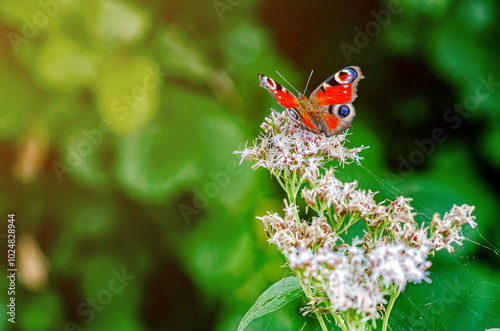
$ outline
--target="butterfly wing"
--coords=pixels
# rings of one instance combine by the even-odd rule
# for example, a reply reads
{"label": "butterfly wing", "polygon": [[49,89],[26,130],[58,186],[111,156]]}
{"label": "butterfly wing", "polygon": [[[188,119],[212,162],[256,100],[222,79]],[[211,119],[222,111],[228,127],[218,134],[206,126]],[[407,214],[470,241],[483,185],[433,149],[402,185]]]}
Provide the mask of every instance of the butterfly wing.
{"label": "butterfly wing", "polygon": [[300,106],[298,99],[284,87],[269,77],[264,75],[259,74],[259,85],[269,91],[280,105],[285,108],[296,108]]}
{"label": "butterfly wing", "polygon": [[359,67],[355,66],[351,66],[343,69],[330,77],[311,93],[309,99],[320,116],[326,125],[323,131],[327,136],[331,136],[337,134],[350,127],[352,121],[355,116],[355,110],[352,103],[357,97],[357,84],[363,77],[362,73]]}
{"label": "butterfly wing", "polygon": [[[321,129],[319,129],[318,120],[311,111],[306,111],[297,97],[291,93],[284,87],[269,77],[264,75],[258,75],[260,86],[269,91],[280,105],[285,108],[290,118],[295,122],[306,129],[317,133],[321,133]],[[302,94],[299,98],[306,98]]]}
{"label": "butterfly wing", "polygon": [[357,85],[360,79],[364,78],[359,67],[355,66],[346,67],[330,77],[315,90],[311,94],[309,98],[310,101],[318,105],[333,105],[344,104],[352,102],[357,98]]}

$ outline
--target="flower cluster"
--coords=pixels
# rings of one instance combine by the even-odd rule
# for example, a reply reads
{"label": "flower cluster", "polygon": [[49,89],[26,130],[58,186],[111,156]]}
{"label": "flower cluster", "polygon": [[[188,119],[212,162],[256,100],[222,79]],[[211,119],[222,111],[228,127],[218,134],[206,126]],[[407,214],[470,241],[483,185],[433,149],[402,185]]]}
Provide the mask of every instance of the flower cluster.
{"label": "flower cluster", "polygon": [[368,255],[371,268],[371,279],[380,279],[387,289],[393,284],[397,285],[403,290],[408,282],[419,283],[423,280],[429,283],[431,282],[430,278],[426,277],[430,274],[426,270],[431,266],[431,262],[427,261],[428,252],[423,249],[410,247],[403,243],[395,244],[394,243],[388,244],[381,242]]}
{"label": "flower cluster", "polygon": [[[286,204],[284,219],[276,213],[258,218],[263,221],[266,232],[270,238],[269,242],[275,244],[287,258],[289,266],[296,274],[300,274],[303,282],[314,287],[316,292],[324,295],[330,300],[326,308],[331,311],[346,311],[351,309],[362,315],[361,320],[376,318],[378,306],[387,302],[383,296],[388,294],[391,286],[396,285],[403,289],[408,282],[419,283],[423,280],[430,282],[427,270],[432,264],[426,259],[430,251],[425,247],[412,247],[404,243],[389,243],[384,240],[379,241],[372,249],[366,248],[372,246],[365,240],[354,239],[352,245],[345,244],[341,238],[335,234],[324,218],[313,217],[311,225],[304,220],[300,221],[296,218],[296,207]],[[312,296],[318,306],[323,305],[324,297]]]}
{"label": "flower cluster", "polygon": [[334,234],[330,226],[324,218],[313,217],[311,223],[299,220],[297,214],[296,206],[288,204],[285,199],[285,217],[283,218],[276,213],[267,215],[263,217],[256,217],[263,221],[265,231],[270,238],[269,242],[274,244],[283,251],[303,245],[308,248],[325,247],[327,248],[334,247],[338,239]]}
{"label": "flower cluster", "polygon": [[434,215],[430,225],[430,229],[432,233],[431,239],[433,247],[437,250],[445,248],[450,252],[454,252],[454,247],[450,244],[455,243],[462,246],[462,242],[465,238],[461,231],[463,225],[468,224],[471,228],[475,228],[477,224],[475,221],[475,217],[471,215],[475,207],[464,204],[461,206],[454,205],[452,209],[444,215],[442,220],[437,213]]}
{"label": "flower cluster", "polygon": [[348,213],[357,214],[361,217],[368,219],[377,215],[383,212],[383,208],[376,203],[374,199],[375,192],[362,190],[357,189],[357,180],[349,183],[344,183],[334,177],[333,169],[329,169],[326,174],[317,176],[312,172],[308,171],[305,175],[309,183],[309,187],[305,187],[301,193],[307,205],[321,214],[333,206],[333,215],[337,223],[341,221]]}
{"label": "flower cluster", "polygon": [[423,249],[427,254],[445,248],[451,253],[454,249],[452,243],[460,245],[465,238],[461,232],[463,225],[467,224],[473,228],[477,226],[475,218],[472,214],[474,207],[465,204],[461,206],[454,205],[450,212],[446,213],[442,220],[438,213],[434,215],[430,226],[419,225],[414,218],[416,214],[410,204],[411,199],[400,196],[388,204],[384,201],[377,203],[374,198],[377,192],[368,191],[359,189],[357,181],[343,183],[335,177],[331,168],[326,174],[316,177],[307,172],[309,186],[302,189],[302,195],[307,205],[322,215],[327,211],[332,211],[335,229],[339,229],[339,225],[349,214],[351,223],[359,219],[363,219],[368,230],[375,231],[379,234],[378,240],[385,239],[389,241],[402,242],[411,247],[417,247]]}
{"label": "flower cluster", "polygon": [[326,307],[330,312],[351,310],[359,312],[368,318],[377,316],[377,306],[381,303],[386,303],[383,293],[377,283],[377,279],[372,279],[369,261],[363,250],[354,245],[350,246],[346,245],[342,248],[335,251],[320,248],[316,253],[309,249],[298,248],[290,249],[286,254],[291,269],[301,274],[303,278],[303,282],[319,289],[317,296],[313,297],[319,307],[327,298],[330,304]]}
{"label": "flower cluster", "polygon": [[294,122],[289,120],[285,112],[279,113],[273,110],[271,114],[260,127],[266,132],[254,142],[254,146],[248,147],[247,145],[243,151],[237,151],[236,153],[241,154],[241,161],[248,159],[255,162],[252,168],[264,167],[274,174],[285,172],[287,176],[294,171],[299,171],[306,168],[311,168],[316,169],[323,166],[327,162],[337,158],[341,164],[355,162],[359,163],[361,159],[358,154],[364,147],[349,149],[343,146],[346,141],[347,133],[331,137],[316,134],[302,129]]}
{"label": "flower cluster", "polygon": [[[465,238],[462,233],[463,226],[477,227],[473,214],[474,206],[455,206],[442,218],[436,213],[428,226],[416,222],[414,209],[410,206],[411,199],[400,196],[393,201],[375,201],[376,192],[360,189],[357,182],[343,182],[336,178],[332,167],[323,171],[326,163],[335,159],[342,165],[351,162],[359,163],[362,158],[358,154],[364,147],[349,149],[344,146],[347,134],[328,137],[303,130],[287,119],[286,114],[274,112],[261,126],[265,132],[253,145],[239,152],[242,160],[247,159],[255,162],[253,168],[264,167],[276,177],[288,196],[285,200],[284,217],[275,212],[258,218],[262,221],[270,243],[275,244],[285,257],[288,265],[301,284],[310,304],[310,310],[316,313],[321,323],[321,315],[330,313],[342,330],[366,330],[368,319],[374,322],[368,325],[374,326],[378,318],[384,318],[384,331],[394,301],[408,283],[431,282],[428,270],[432,263],[426,259],[436,251],[446,248],[449,252],[453,251],[453,242],[460,246]],[[350,244],[346,243],[348,229],[358,222],[363,222],[365,227],[363,239],[355,237]],[[311,209],[316,213],[307,220],[300,219],[297,199],[300,193],[306,207],[306,213]]]}

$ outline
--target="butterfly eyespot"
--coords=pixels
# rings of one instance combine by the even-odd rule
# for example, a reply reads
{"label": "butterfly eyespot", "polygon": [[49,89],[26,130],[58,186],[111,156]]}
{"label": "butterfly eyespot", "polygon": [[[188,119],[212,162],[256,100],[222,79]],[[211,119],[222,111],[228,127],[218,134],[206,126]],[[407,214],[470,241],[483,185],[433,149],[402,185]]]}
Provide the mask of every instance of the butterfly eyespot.
{"label": "butterfly eyespot", "polygon": [[340,84],[351,83],[358,77],[357,71],[353,68],[352,67],[348,67],[338,72],[335,77],[336,81]]}
{"label": "butterfly eyespot", "polygon": [[345,105],[343,105],[339,107],[338,111],[338,115],[340,118],[344,118],[349,115],[350,111],[349,107]]}
{"label": "butterfly eyespot", "polygon": [[298,112],[294,109],[288,109],[288,112],[292,118],[296,120],[300,120],[300,116]]}
{"label": "butterfly eyespot", "polygon": [[347,79],[348,73],[348,72],[344,70],[339,73],[339,78],[341,81],[345,81],[346,77]]}
{"label": "butterfly eyespot", "polygon": [[270,78],[266,76],[262,76],[261,79],[262,84],[267,88],[272,90],[276,89],[276,83]]}

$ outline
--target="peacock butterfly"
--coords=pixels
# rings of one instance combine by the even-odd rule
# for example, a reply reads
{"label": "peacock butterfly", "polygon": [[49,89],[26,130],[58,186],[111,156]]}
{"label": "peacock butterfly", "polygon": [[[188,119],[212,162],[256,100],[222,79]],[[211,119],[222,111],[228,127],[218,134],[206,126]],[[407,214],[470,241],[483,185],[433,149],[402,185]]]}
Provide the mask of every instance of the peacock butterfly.
{"label": "peacock butterfly", "polygon": [[358,82],[364,77],[359,67],[355,66],[348,66],[330,77],[314,90],[308,98],[298,92],[298,98],[291,93],[284,87],[269,77],[264,75],[258,75],[260,84],[259,85],[269,91],[280,105],[285,108],[290,118],[304,128],[308,130],[319,134],[324,133],[327,137],[341,133],[344,130],[351,127],[351,123],[355,115],[355,110],[352,103],[357,97],[356,91]]}

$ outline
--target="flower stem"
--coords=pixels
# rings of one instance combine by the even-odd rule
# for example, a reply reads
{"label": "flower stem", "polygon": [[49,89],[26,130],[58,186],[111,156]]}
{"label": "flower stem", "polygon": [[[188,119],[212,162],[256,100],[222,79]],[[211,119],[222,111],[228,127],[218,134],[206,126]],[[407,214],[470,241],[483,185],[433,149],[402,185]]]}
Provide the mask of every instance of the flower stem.
{"label": "flower stem", "polygon": [[387,307],[386,314],[385,313],[383,324],[382,331],[386,331],[387,330],[388,322],[389,317],[395,301],[399,295],[401,291],[401,287],[397,286],[395,286],[396,290],[397,289],[395,293],[394,291],[394,286],[393,289],[391,291],[391,297],[389,303]]}
{"label": "flower stem", "polygon": [[[310,290],[310,289],[307,285],[303,283],[300,273],[296,272],[295,274],[304,293],[308,299],[312,301],[313,299],[313,295]],[[317,307],[315,303],[312,303],[312,307],[317,317],[322,330],[323,331],[328,331],[328,329],[323,319],[322,315],[318,312]]]}
{"label": "flower stem", "polygon": [[[318,320],[323,331],[328,331],[328,329],[324,321],[322,316],[316,311],[316,315],[318,318]],[[315,308],[315,305],[312,306]]]}
{"label": "flower stem", "polygon": [[343,331],[348,331],[348,329],[343,320],[342,317],[336,314],[332,314],[337,323]]}

